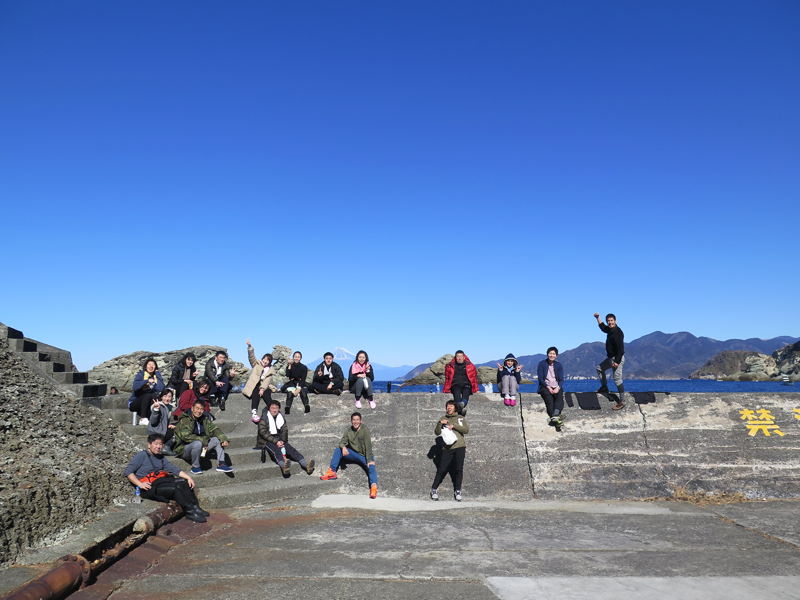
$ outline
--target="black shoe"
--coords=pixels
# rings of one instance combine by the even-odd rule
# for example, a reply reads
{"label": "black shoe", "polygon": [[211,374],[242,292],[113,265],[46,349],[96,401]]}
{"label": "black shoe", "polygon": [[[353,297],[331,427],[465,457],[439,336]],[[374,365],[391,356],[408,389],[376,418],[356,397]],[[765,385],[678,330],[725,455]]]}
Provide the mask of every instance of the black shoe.
{"label": "black shoe", "polygon": [[307,462],[307,465],[305,469],[305,470],[308,475],[310,475],[314,472],[315,468],[315,461],[312,459]]}
{"label": "black shoe", "polygon": [[198,504],[195,504],[189,509],[195,512],[200,514],[205,517],[209,517],[211,513],[201,508]]}
{"label": "black shoe", "polygon": [[226,409],[226,399],[220,399],[219,403],[219,407],[221,411],[225,411]]}
{"label": "black shoe", "polygon": [[343,391],[338,389],[334,391],[336,396],[340,396],[342,392]]}
{"label": "black shoe", "polygon": [[265,463],[266,461],[266,447],[262,449],[261,450],[261,463]]}
{"label": "black shoe", "polygon": [[174,452],[174,451],[169,448],[168,449],[166,446],[162,448],[162,456],[169,457],[173,457],[178,455]]}
{"label": "black shoe", "polygon": [[596,393],[607,394],[609,393],[609,388],[606,386],[601,386],[597,391]]}
{"label": "black shoe", "polygon": [[186,518],[191,521],[199,523],[205,523],[206,519],[204,515],[200,513],[195,510],[190,510],[184,512]]}
{"label": "black shoe", "polygon": [[310,411],[310,406],[309,404],[305,404],[304,407],[304,413],[309,413]]}
{"label": "black shoe", "polygon": [[289,416],[291,407],[289,405],[285,406],[284,414]]}

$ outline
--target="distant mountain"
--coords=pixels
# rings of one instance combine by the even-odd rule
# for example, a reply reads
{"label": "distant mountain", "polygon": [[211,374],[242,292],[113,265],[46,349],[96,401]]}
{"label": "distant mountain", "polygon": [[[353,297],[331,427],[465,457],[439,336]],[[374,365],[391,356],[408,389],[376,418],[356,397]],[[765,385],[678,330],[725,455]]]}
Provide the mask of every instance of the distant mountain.
{"label": "distant mountain", "polygon": [[[782,336],[766,340],[756,338],[719,341],[706,337],[697,337],[687,331],[670,334],[657,331],[625,343],[625,377],[643,379],[679,379],[686,378],[714,356],[726,350],[746,350],[769,355],[776,350],[790,344],[800,341],[798,337]],[[558,359],[564,366],[567,378],[596,378],[595,366],[605,359],[605,341],[584,343],[573,349],[562,351]],[[543,354],[517,356],[519,363],[524,365],[523,372],[529,379],[535,379],[537,363],[547,357]],[[405,377],[410,379],[411,373],[422,372],[432,363],[417,366]],[[495,367],[497,362],[502,362],[502,358],[477,365]]]}
{"label": "distant mountain", "polygon": [[[400,380],[404,379],[404,375],[413,367],[409,365],[404,365],[397,367],[387,366],[370,361],[372,365],[376,380],[383,381]],[[352,363],[355,359],[355,353],[341,347],[337,347],[331,351],[334,356],[334,361],[340,365],[347,376],[347,371]],[[323,362],[323,358],[321,357],[305,363],[310,369],[314,369],[318,365]]]}
{"label": "distant mountain", "polygon": [[430,367],[435,362],[430,362],[428,363],[423,363],[418,365],[408,372],[401,378],[404,380],[408,380],[413,378],[420,374]]}

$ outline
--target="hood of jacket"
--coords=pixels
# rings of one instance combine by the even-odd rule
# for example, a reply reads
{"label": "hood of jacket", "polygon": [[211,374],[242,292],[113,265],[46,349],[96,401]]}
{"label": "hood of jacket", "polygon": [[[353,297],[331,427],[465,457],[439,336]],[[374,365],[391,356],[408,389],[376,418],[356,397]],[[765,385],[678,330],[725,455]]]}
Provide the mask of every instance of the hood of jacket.
{"label": "hood of jacket", "polygon": [[514,353],[509,353],[505,358],[503,361],[503,365],[505,366],[505,362],[509,360],[513,360],[514,366],[515,368],[518,367],[518,362],[516,358],[513,354]]}

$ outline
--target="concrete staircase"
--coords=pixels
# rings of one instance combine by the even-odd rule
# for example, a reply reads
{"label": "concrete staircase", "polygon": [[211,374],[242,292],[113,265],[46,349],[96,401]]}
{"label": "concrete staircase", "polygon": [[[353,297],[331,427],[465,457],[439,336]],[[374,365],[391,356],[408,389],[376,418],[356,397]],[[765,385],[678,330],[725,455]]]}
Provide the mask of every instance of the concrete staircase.
{"label": "concrete staircase", "polygon": [[89,382],[88,374],[72,370],[71,352],[24,337],[22,332],[0,323],[0,340],[4,341],[10,349],[35,371],[53,383],[70,396],[76,398],[91,398],[105,395],[107,391],[107,385]]}
{"label": "concrete staircase", "polygon": [[[290,476],[285,478],[276,464],[269,459],[263,465],[260,461],[261,451],[253,449],[256,441],[256,425],[250,421],[249,401],[240,394],[231,394],[227,404],[227,410],[223,412],[216,408],[211,409],[217,424],[229,439],[229,445],[226,449],[229,464],[234,467],[234,472],[229,474],[216,471],[217,460],[201,459],[202,475],[194,476],[197,493],[205,509],[253,506],[279,501],[290,501],[296,498],[315,498],[320,495],[337,489],[337,482],[324,482],[318,478],[325,471],[320,469],[323,462],[326,470],[331,447],[326,458],[309,454],[296,435],[290,435],[290,440],[295,441],[308,458],[316,458],[317,470],[310,476],[300,469],[299,464],[292,464]],[[132,425],[131,412],[127,409],[128,394],[86,399],[85,402],[99,408],[120,425],[121,429],[142,445],[146,445],[146,426]],[[171,457],[171,462],[187,473],[191,465],[177,457]],[[295,434],[297,424],[290,421],[290,434]]]}

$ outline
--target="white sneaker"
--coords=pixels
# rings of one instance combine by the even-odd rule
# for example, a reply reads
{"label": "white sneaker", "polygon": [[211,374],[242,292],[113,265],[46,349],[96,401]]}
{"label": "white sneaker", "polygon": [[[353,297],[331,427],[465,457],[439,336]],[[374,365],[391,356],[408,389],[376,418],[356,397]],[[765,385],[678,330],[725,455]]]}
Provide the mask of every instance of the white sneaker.
{"label": "white sneaker", "polygon": [[141,418],[139,422],[140,427],[141,425],[145,425],[145,426],[149,425],[149,419],[145,418]]}
{"label": "white sneaker", "polygon": [[252,409],[252,413],[251,420],[254,423],[258,423],[260,422],[260,418],[258,414],[256,409]]}
{"label": "white sneaker", "polygon": [[460,502],[462,501],[462,497],[461,492],[460,490],[456,490],[454,493],[454,497],[455,501]]}

